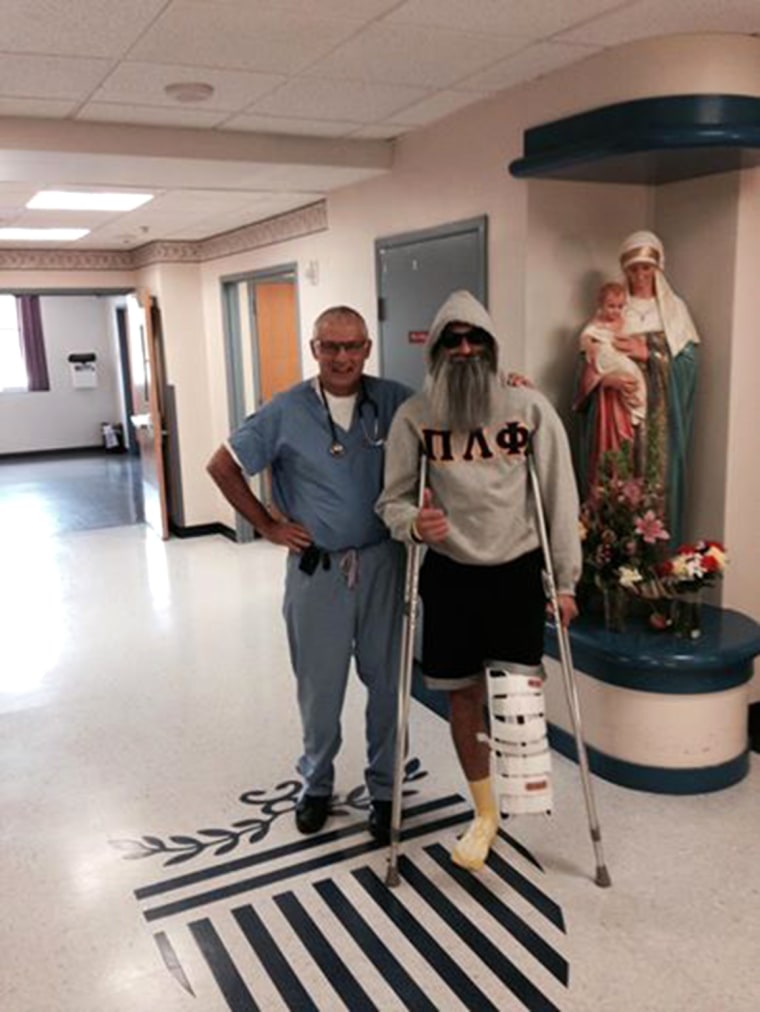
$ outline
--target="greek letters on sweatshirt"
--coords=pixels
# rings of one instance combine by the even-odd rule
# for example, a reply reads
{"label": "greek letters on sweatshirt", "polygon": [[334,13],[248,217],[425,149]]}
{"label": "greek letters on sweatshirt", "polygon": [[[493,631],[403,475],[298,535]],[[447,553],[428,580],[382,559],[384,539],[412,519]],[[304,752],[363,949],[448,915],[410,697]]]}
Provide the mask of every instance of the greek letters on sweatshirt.
{"label": "greek letters on sweatshirt", "polygon": [[386,451],[384,490],[376,509],[396,539],[409,542],[412,523],[417,514],[417,490],[420,450],[428,455],[428,481],[434,504],[445,510],[450,528],[447,540],[435,545],[435,550],[461,563],[491,565],[507,562],[541,546],[526,457],[530,436],[540,484],[559,593],[573,593],[582,566],[578,526],[579,503],[567,438],[561,420],[547,399],[531,388],[495,386],[491,424],[469,433],[456,433],[434,424],[428,396],[423,390],[399,407],[390,429]]}

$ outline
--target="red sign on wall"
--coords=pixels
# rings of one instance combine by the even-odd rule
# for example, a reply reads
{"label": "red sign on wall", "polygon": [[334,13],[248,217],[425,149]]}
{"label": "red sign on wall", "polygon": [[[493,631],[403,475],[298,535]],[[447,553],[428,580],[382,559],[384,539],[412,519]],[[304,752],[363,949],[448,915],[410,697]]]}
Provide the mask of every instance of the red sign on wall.
{"label": "red sign on wall", "polygon": [[428,331],[408,331],[408,343],[413,344],[425,344],[428,339]]}

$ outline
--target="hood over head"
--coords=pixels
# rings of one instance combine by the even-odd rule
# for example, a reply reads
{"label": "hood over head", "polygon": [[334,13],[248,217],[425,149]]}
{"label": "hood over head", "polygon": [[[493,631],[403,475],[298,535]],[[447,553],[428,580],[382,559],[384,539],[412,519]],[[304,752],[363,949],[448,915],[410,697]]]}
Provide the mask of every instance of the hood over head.
{"label": "hood over head", "polygon": [[480,328],[492,336],[496,345],[500,361],[501,355],[495,325],[493,320],[483,305],[468,290],[459,290],[452,293],[439,308],[431,324],[426,348],[428,361],[430,365],[431,353],[445,327],[449,324],[457,322]]}

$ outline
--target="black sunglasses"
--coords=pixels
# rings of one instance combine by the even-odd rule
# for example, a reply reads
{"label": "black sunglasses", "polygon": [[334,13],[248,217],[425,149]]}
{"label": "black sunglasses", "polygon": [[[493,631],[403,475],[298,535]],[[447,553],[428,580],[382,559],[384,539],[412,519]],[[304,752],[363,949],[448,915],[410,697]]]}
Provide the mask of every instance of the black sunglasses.
{"label": "black sunglasses", "polygon": [[481,347],[492,341],[491,335],[486,331],[481,328],[476,327],[466,331],[456,331],[446,327],[441,334],[438,340],[437,344],[449,350],[457,349],[461,344],[463,339],[467,340],[468,344],[474,347]]}

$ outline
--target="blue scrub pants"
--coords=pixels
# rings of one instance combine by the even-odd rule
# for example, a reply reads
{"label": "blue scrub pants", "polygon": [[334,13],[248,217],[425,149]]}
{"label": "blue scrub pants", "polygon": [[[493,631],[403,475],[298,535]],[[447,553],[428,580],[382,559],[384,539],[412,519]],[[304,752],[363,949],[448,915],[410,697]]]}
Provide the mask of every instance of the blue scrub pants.
{"label": "blue scrub pants", "polygon": [[389,540],[357,551],[357,581],[352,588],[341,566],[345,552],[330,553],[330,567],[326,571],[321,564],[311,576],[299,570],[300,555],[288,556],[283,611],[287,629],[292,665],[296,678],[303,733],[303,754],[296,766],[304,781],[303,794],[331,796],[334,784],[334,761],[341,744],[341,718],[351,657],[355,658],[358,675],[367,689],[366,722],[367,765],[365,777],[370,796],[379,800],[392,798],[404,575],[404,550],[401,544]]}

